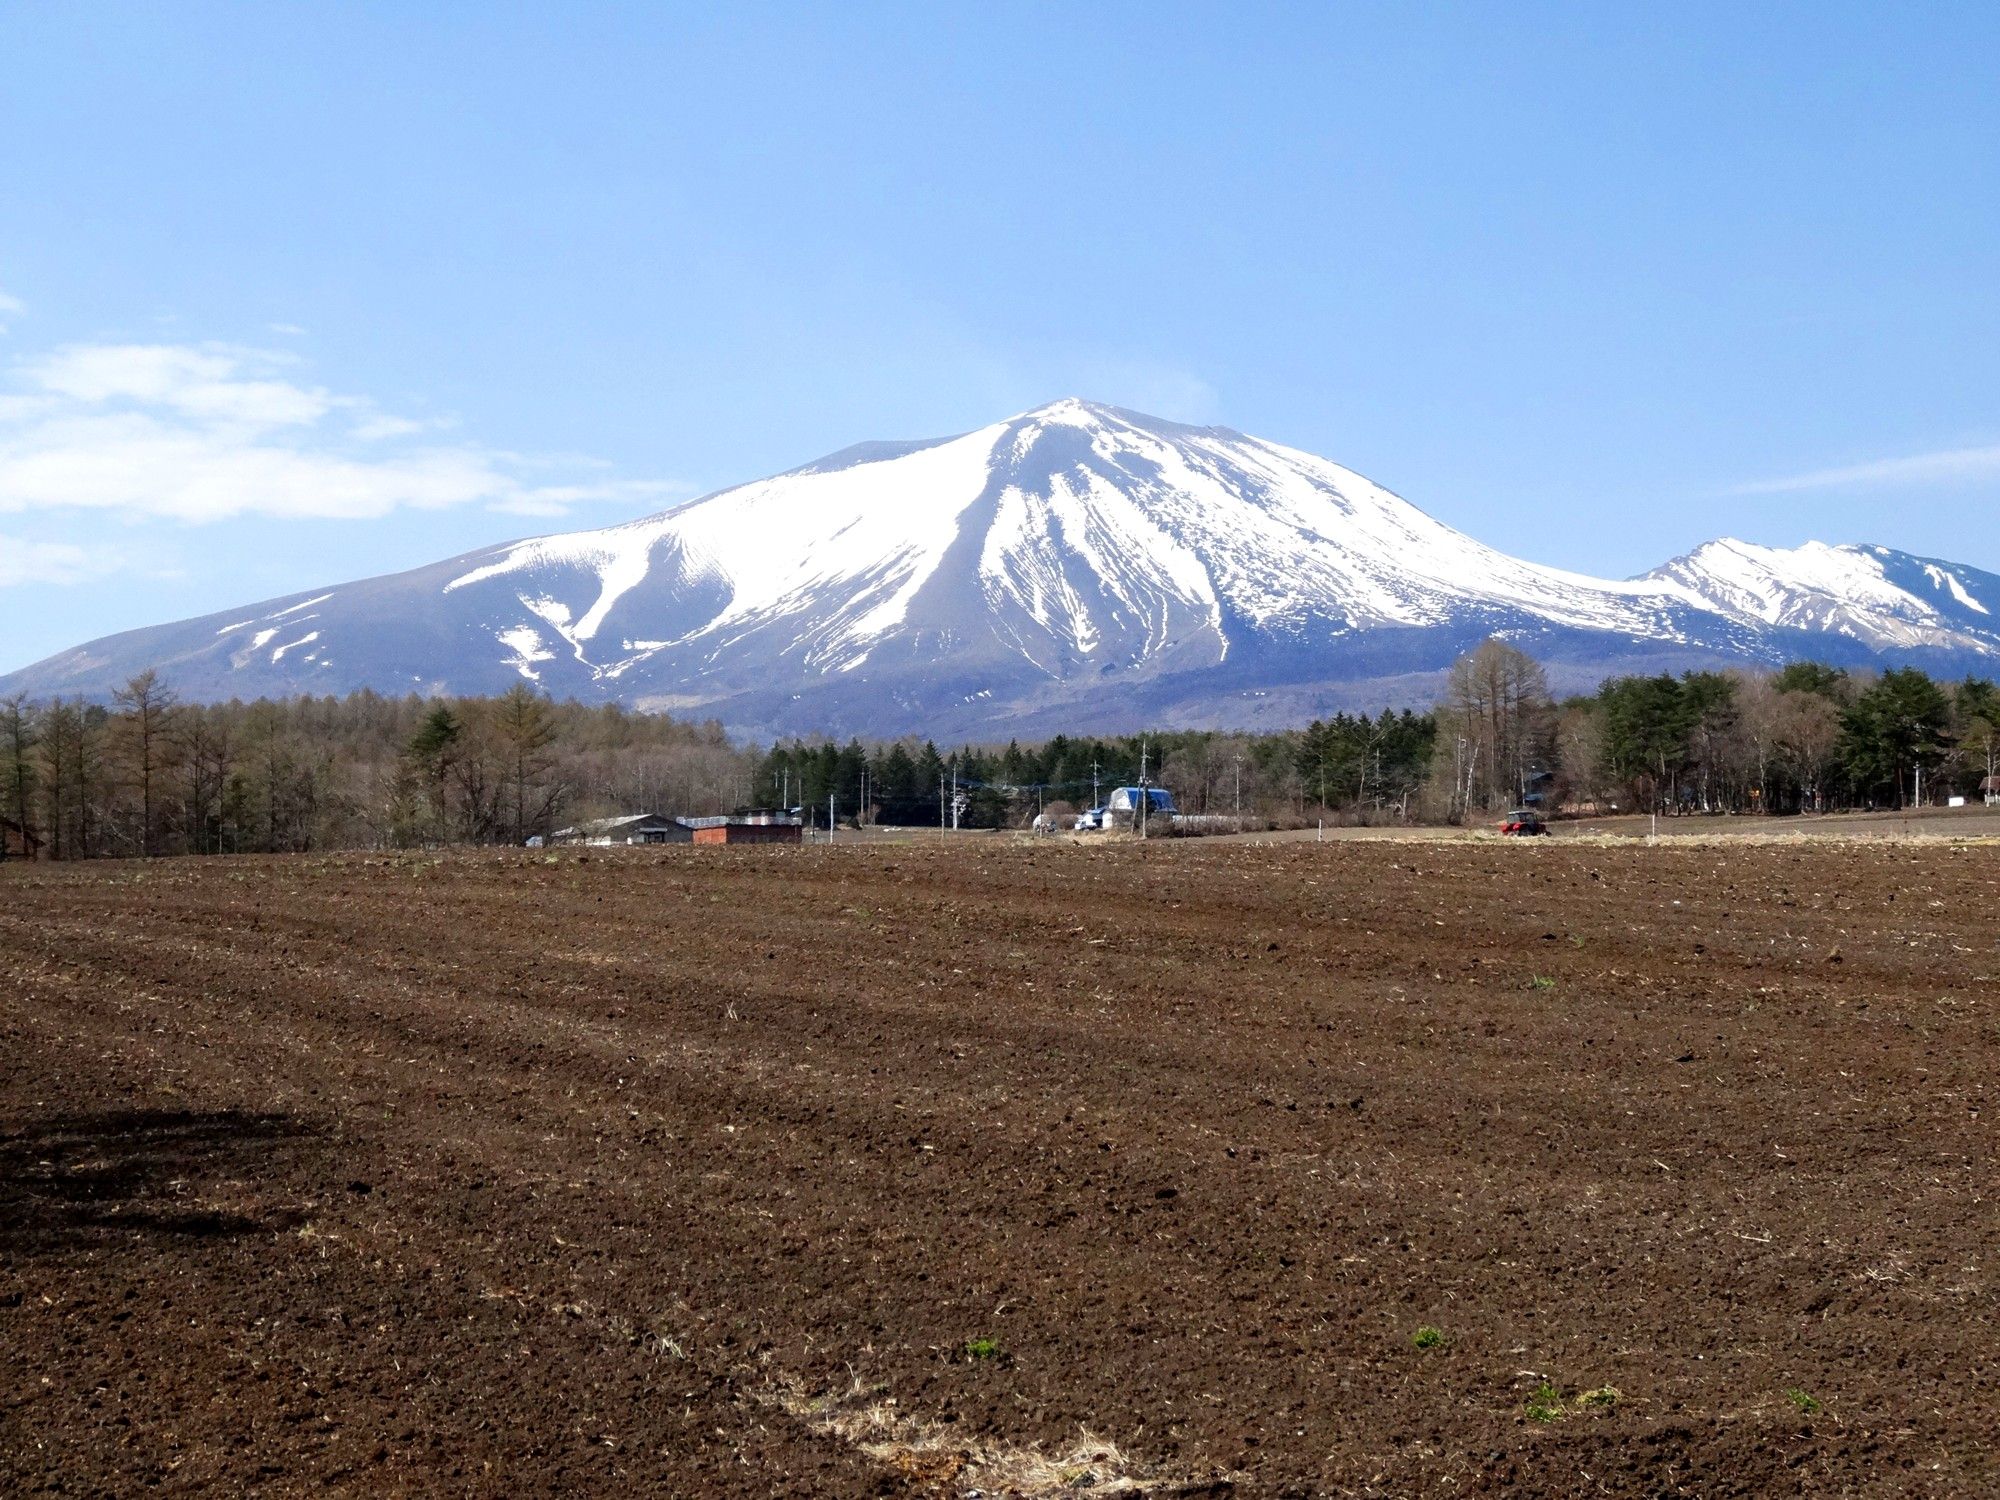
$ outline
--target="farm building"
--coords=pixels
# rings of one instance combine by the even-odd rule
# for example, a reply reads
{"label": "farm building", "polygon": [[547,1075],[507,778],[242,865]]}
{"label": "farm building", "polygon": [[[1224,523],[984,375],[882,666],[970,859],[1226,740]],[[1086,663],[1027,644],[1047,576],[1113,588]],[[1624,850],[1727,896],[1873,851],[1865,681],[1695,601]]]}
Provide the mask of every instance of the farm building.
{"label": "farm building", "polygon": [[700,844],[738,844],[801,843],[803,832],[800,819],[796,814],[758,810],[724,816],[680,820],[689,826],[694,842]]}
{"label": "farm building", "polygon": [[548,838],[549,844],[579,844],[595,846],[683,843],[691,841],[692,831],[686,820],[647,813],[593,820],[553,832]]}
{"label": "farm building", "polygon": [[1174,814],[1174,795],[1162,786],[1117,786],[1104,802],[1104,820],[1117,828],[1129,828],[1137,819],[1142,809],[1149,818],[1172,818]]}
{"label": "farm building", "polygon": [[655,814],[637,814],[594,820],[556,831],[546,841],[551,844],[579,844],[597,846],[679,843],[801,843],[802,835],[801,818],[793,813],[754,809],[724,815],[700,817],[671,817]]}
{"label": "farm building", "polygon": [[2000,805],[2000,775],[1986,777],[1981,784],[1981,788],[1985,802],[1989,805]]}
{"label": "farm building", "polygon": [[1113,813],[1137,814],[1143,801],[1150,801],[1149,815],[1173,816],[1176,809],[1171,793],[1165,788],[1156,786],[1149,787],[1127,786],[1113,789],[1107,801],[1107,809]]}

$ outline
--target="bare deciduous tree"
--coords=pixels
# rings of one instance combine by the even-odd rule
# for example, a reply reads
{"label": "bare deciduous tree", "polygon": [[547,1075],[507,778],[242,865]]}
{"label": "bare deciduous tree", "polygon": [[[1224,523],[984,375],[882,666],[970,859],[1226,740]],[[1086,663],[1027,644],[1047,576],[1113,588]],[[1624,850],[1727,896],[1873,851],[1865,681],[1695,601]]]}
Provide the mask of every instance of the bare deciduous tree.
{"label": "bare deciduous tree", "polygon": [[1451,760],[1457,784],[1452,798],[1456,813],[1511,805],[1523,795],[1529,773],[1549,757],[1554,716],[1545,672],[1531,657],[1499,639],[1490,639],[1452,664],[1439,710],[1439,746],[1458,750]]}
{"label": "bare deciduous tree", "polygon": [[1844,722],[1839,707],[1821,694],[1794,690],[1777,693],[1774,708],[1773,741],[1799,786],[1801,807],[1816,811],[1824,811],[1826,780],[1837,759]]}
{"label": "bare deciduous tree", "polygon": [[[18,693],[0,702],[0,805],[5,806],[7,818],[19,829],[24,853],[28,852],[34,841],[33,805],[36,783],[36,767],[33,755],[38,733],[37,717],[25,694]],[[5,842],[0,839],[0,857],[5,857]]]}
{"label": "bare deciduous tree", "polygon": [[136,675],[112,695],[120,712],[115,721],[119,753],[138,796],[139,829],[136,843],[140,853],[149,857],[157,852],[158,821],[155,804],[156,787],[173,749],[171,731],[178,704],[177,697],[159,681],[156,671],[150,668]]}

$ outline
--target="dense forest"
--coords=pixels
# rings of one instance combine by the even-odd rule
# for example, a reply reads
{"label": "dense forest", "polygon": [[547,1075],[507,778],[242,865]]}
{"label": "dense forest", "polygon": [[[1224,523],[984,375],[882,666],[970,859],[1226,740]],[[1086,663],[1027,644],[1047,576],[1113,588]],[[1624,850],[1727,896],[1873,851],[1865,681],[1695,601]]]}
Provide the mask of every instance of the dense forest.
{"label": "dense forest", "polygon": [[699,815],[749,806],[804,807],[811,822],[1000,827],[1096,805],[1113,787],[1144,781],[1168,787],[1183,812],[1274,824],[1472,820],[1526,800],[1556,810],[1797,814],[2000,794],[2000,691],[1983,679],[1942,683],[1913,668],[1861,675],[1823,666],[1612,678],[1592,696],[1555,701],[1538,663],[1495,640],[1456,662],[1433,711],[1338,715],[1283,734],[1182,731],[942,749],[929,741],[790,740],[759,750],[733,744],[720,727],[610,707],[551,702],[524,684],[496,698],[345,697],[200,705],[180,703],[151,672],[135,678],[111,702],[0,700],[0,817],[7,849],[55,858],[522,842],[589,817],[636,811]]}

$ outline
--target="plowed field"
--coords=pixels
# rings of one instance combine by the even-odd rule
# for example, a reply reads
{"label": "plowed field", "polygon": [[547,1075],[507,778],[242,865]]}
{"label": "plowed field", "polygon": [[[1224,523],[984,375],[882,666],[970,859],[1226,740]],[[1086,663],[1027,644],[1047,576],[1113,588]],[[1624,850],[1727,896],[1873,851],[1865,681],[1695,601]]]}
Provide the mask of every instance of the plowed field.
{"label": "plowed field", "polygon": [[1999,1494],[2000,849],[1933,845],[1687,847],[1360,843],[1032,848],[970,841],[953,845],[188,861],[0,871],[0,1492],[850,1495],[1157,1492],[1281,1495]]}

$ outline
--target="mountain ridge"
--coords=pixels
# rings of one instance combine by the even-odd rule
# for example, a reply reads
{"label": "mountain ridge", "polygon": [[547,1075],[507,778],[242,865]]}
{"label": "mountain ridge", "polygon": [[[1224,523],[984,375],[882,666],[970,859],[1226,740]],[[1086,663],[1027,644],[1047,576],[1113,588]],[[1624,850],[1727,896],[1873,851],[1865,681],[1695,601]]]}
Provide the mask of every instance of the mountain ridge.
{"label": "mountain ridge", "polygon": [[504,542],[412,569],[91,641],[0,679],[0,690],[102,696],[148,665],[190,699],[351,690],[489,692],[526,680],[554,693],[716,718],[740,733],[988,733],[1034,727],[1117,728],[1148,721],[1264,725],[1337,707],[1422,702],[1453,655],[1495,633],[1547,657],[1559,686],[1583,687],[1606,671],[1775,662],[1809,654],[1859,665],[1895,658],[1956,670],[2000,662],[2000,576],[1879,546],[1764,547],[1718,538],[1633,579],[1601,579],[1535,564],[1483,544],[1336,462],[1223,427],[1196,427],[1070,397],[949,438],[861,443],[795,468],[611,526]]}

